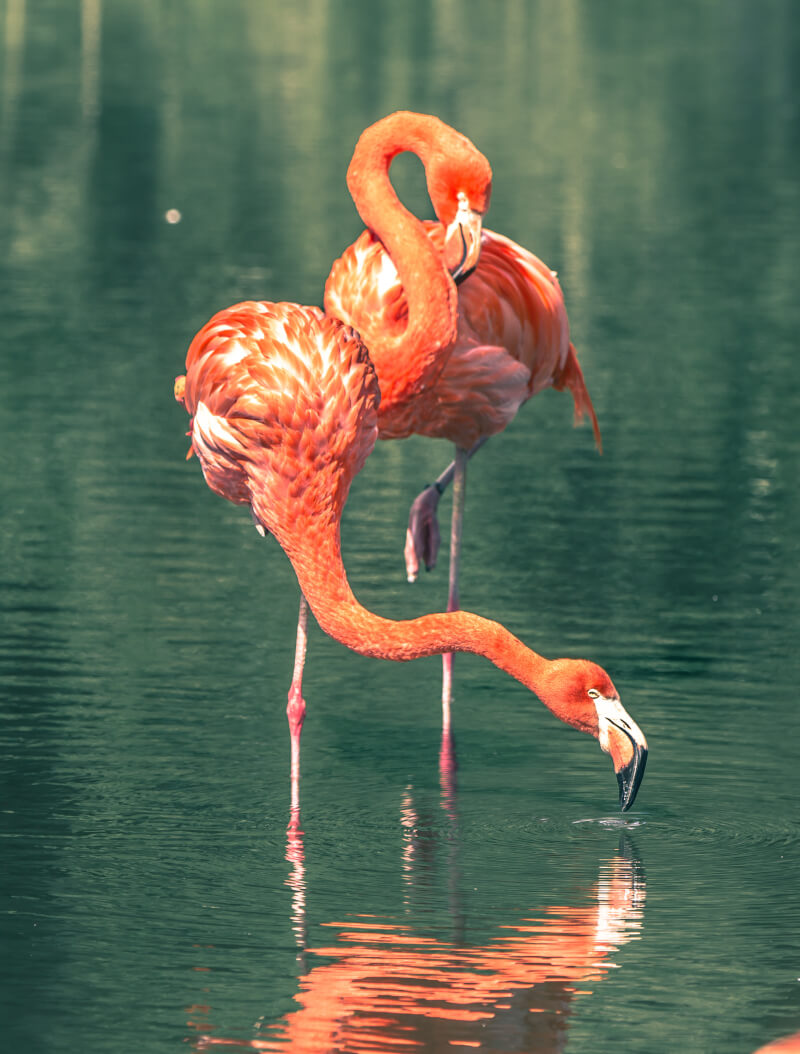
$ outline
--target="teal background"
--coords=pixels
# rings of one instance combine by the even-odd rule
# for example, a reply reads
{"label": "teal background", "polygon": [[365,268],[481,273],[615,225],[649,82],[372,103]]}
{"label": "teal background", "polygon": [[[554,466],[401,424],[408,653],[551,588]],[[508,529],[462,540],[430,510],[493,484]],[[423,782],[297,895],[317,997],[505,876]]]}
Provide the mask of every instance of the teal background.
{"label": "teal background", "polygon": [[[423,937],[479,948],[522,919],[597,908],[597,881],[615,861],[637,886],[626,937],[606,948],[600,978],[545,1009],[538,1035],[517,1006],[461,1037],[488,1050],[747,1052],[800,1026],[799,622],[798,115],[798,7],[790,0],[451,2],[200,0],[0,0],[0,536],[1,1020],[8,1051],[160,1052],[212,1046],[203,1035],[272,1050],[306,976],[338,938],[329,925],[365,915]],[[457,796],[443,799],[438,776],[440,662],[400,666],[358,657],[311,628],[303,748],[303,861],[287,860],[288,740],[285,715],[298,592],[290,566],[275,544],[260,540],[246,513],[215,498],[186,454],[186,416],[171,396],[191,335],[220,307],[249,298],[319,303],[330,263],[362,229],[343,180],[354,143],[365,125],[400,107],[435,113],[472,138],[494,166],[490,227],[520,241],[558,271],[606,451],[598,458],[588,428],[573,429],[569,397],[542,393],[469,466],[462,606],[501,621],[544,655],[585,655],[605,665],[651,746],[637,806],[620,820],[612,767],[593,741],[561,726],[518,685],[478,657],[456,661]],[[399,619],[445,606],[445,563],[412,587],[403,579],[402,544],[409,501],[450,459],[446,443],[414,439],[379,444],[353,488],[343,523],[344,556],[356,595],[378,613]],[[417,161],[402,156],[392,170],[401,195],[421,216],[431,214]],[[449,1041],[420,1029],[410,1050],[450,1050]],[[544,942],[537,950],[555,986],[567,983]],[[378,1023],[366,1049],[401,1050]]]}

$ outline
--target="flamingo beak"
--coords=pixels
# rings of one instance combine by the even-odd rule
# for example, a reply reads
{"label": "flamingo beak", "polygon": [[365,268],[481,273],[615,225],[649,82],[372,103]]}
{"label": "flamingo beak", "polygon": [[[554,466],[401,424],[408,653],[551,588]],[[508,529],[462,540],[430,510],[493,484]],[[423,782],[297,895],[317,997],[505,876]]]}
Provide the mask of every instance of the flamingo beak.
{"label": "flamingo beak", "polygon": [[633,804],[644,774],[648,752],[646,739],[639,728],[626,712],[617,698],[600,698],[596,701],[599,725],[599,733],[598,738],[602,749],[611,755],[619,786],[619,802],[621,811],[627,811]]}
{"label": "flamingo beak", "polygon": [[643,777],[646,765],[648,750],[643,738],[641,744],[635,740],[625,731],[633,748],[633,757],[628,764],[616,769],[616,773],[619,787],[619,800],[621,812],[627,811],[633,804]]}
{"label": "flamingo beak", "polygon": [[459,193],[459,206],[455,217],[445,231],[444,257],[445,263],[454,281],[459,284],[469,276],[478,264],[481,246],[482,214],[470,208],[465,195]]}

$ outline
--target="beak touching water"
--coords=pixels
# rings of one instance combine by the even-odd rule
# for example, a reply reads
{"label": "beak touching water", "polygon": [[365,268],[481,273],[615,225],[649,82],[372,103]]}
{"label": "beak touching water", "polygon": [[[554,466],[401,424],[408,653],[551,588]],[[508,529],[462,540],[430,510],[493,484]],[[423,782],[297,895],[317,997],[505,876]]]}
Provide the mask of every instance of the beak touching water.
{"label": "beak touching water", "polygon": [[444,257],[447,268],[456,283],[463,281],[476,267],[480,256],[482,219],[481,214],[470,208],[465,195],[459,193],[459,205],[455,218],[446,229],[445,236]]}
{"label": "beak touching water", "polygon": [[620,808],[624,812],[632,806],[644,774],[648,751],[646,740],[641,730],[626,712],[617,698],[601,698],[596,701],[599,725],[599,741],[602,749],[611,755],[619,786],[619,798]]}

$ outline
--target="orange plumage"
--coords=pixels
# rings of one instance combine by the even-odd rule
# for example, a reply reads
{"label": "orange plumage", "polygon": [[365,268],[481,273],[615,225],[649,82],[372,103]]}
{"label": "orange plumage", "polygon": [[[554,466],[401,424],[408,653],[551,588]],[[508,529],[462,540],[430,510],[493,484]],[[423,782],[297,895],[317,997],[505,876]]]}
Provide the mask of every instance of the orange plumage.
{"label": "orange plumage", "polygon": [[318,308],[287,304],[244,302],[219,312],[200,330],[189,348],[183,402],[192,417],[191,441],[211,490],[235,503],[249,505],[258,524],[283,541],[287,524],[297,525],[300,509],[337,523],[353,477],[360,471],[377,438],[377,407],[380,397],[375,373],[363,343],[350,327],[324,315]]}
{"label": "orange plumage", "polygon": [[[562,291],[555,273],[534,255],[502,235],[484,229],[478,266],[459,286],[456,341],[441,349],[442,367],[437,380],[409,402],[397,403],[392,397],[392,383],[397,368],[382,351],[387,334],[401,333],[409,320],[405,290],[392,261],[378,237],[366,230],[334,265],[326,286],[325,311],[355,326],[366,341],[377,370],[384,401],[379,417],[380,439],[404,438],[414,433],[448,440],[467,450],[481,438],[501,432],[514,417],[522,402],[549,387],[571,391],[578,419],[585,413],[590,416],[598,446],[601,441],[597,420],[569,334],[569,325]],[[443,253],[444,228],[440,223],[428,222],[424,227],[433,244]],[[408,371],[414,370],[414,362],[406,362]]]}

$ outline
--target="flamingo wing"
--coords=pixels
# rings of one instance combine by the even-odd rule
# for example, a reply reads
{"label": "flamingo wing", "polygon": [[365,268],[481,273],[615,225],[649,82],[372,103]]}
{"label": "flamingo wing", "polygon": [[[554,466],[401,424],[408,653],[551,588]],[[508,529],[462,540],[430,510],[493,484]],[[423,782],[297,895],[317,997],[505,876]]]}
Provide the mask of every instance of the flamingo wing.
{"label": "flamingo wing", "polygon": [[479,266],[459,287],[459,311],[467,330],[479,341],[504,346],[512,356],[525,365],[529,372],[528,395],[532,396],[552,384],[554,376],[566,360],[569,341],[569,326],[562,292],[556,274],[534,255],[504,236],[484,229]]}
{"label": "flamingo wing", "polygon": [[479,266],[459,288],[459,339],[441,378],[446,383],[448,372],[454,369],[461,349],[471,341],[501,346],[528,371],[527,392],[506,419],[507,425],[522,401],[551,386],[559,390],[568,389],[573,397],[577,421],[586,413],[591,419],[597,446],[601,447],[599,427],[574,348],[569,339],[569,325],[562,291],[556,273],[533,254],[508,238],[484,229]]}
{"label": "flamingo wing", "polygon": [[[600,441],[596,418],[571,341],[563,295],[556,274],[534,255],[501,234],[483,230],[480,260],[476,269],[459,287],[458,335],[436,383],[411,402],[395,403],[391,400],[392,382],[403,364],[384,361],[380,354],[381,335],[402,332],[409,316],[404,291],[395,266],[378,238],[366,230],[333,266],[325,290],[325,310],[356,328],[371,349],[385,401],[379,418],[380,438],[403,438],[415,433],[444,438],[468,449],[479,439],[501,432],[515,416],[522,402],[548,387],[567,388],[572,393],[578,418],[587,413],[592,421],[598,445]],[[445,232],[440,224],[428,221],[424,225],[429,238],[443,252]]]}

